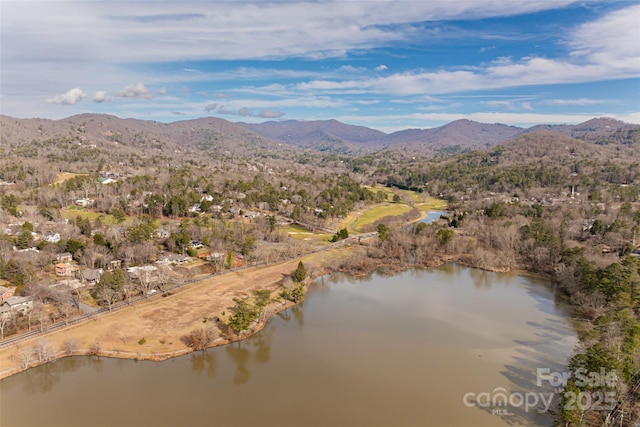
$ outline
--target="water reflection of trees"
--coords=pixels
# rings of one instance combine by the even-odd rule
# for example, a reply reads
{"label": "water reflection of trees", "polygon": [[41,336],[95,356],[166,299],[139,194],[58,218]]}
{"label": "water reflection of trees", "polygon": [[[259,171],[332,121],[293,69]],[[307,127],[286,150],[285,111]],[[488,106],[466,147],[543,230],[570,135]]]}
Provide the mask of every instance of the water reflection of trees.
{"label": "water reflection of trees", "polygon": [[294,318],[298,324],[301,329],[304,325],[304,312],[299,306],[296,306],[292,307],[291,312],[292,313]]}
{"label": "water reflection of trees", "polygon": [[493,283],[495,282],[499,275],[495,273],[490,273],[486,271],[473,268],[469,268],[469,276],[471,279],[475,288],[478,289],[490,289]]}
{"label": "water reflection of trees", "polygon": [[48,393],[52,391],[61,378],[63,374],[74,372],[83,367],[89,365],[99,373],[102,369],[102,361],[94,357],[80,356],[68,357],[44,364],[35,368],[31,368],[24,372],[24,377],[23,386],[25,391],[32,394],[39,393]]}
{"label": "water reflection of trees", "polygon": [[208,378],[215,378],[217,372],[216,369],[216,364],[215,355],[211,352],[205,352],[196,352],[192,353],[190,358],[192,371],[200,375],[206,374]]}
{"label": "water reflection of trees", "polygon": [[233,379],[235,384],[246,384],[250,379],[250,366],[269,362],[271,358],[271,346],[276,328],[272,325],[269,325],[260,332],[249,339],[226,346],[226,353],[230,360],[234,362],[235,366],[235,371]]}

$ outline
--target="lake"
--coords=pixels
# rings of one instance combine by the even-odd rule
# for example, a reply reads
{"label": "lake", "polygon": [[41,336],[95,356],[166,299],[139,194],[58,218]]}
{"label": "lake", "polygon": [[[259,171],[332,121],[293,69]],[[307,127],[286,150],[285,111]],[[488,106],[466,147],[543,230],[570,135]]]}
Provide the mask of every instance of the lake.
{"label": "lake", "polygon": [[302,305],[283,312],[269,323],[263,331],[244,341],[162,362],[136,361],[88,357],[67,358],[0,380],[0,425],[5,426],[344,426],[465,426],[552,425],[551,415],[537,412],[543,405],[527,408],[515,398],[508,407],[486,405],[483,398],[504,391],[508,396],[549,395],[553,390],[536,385],[536,368],[547,368],[552,372],[563,371],[577,341],[568,308],[557,300],[553,287],[543,280],[515,274],[497,274],[450,264],[427,270],[412,270],[390,276],[375,274],[363,280],[343,275],[326,276],[315,282]]}
{"label": "lake", "polygon": [[427,211],[427,216],[419,222],[430,223],[438,219],[443,215],[448,215],[448,213],[443,211],[429,211],[428,213]]}

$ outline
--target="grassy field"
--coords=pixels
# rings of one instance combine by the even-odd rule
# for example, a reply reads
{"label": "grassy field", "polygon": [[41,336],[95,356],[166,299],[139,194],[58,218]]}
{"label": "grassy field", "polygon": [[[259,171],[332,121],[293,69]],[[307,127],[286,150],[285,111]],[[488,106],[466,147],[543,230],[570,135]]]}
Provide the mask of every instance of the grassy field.
{"label": "grassy field", "polygon": [[354,220],[348,227],[350,232],[355,232],[357,233],[362,232],[364,227],[369,224],[372,224],[376,221],[387,216],[398,216],[410,211],[413,207],[402,203],[384,203],[386,204],[379,205],[365,211]]}
{"label": "grassy field", "polygon": [[58,173],[54,182],[54,184],[59,184],[67,180],[76,176],[83,175],[88,175],[86,174],[81,174],[66,172],[61,172],[63,173]]}
{"label": "grassy field", "polygon": [[61,210],[62,217],[66,219],[73,220],[78,216],[82,217],[83,219],[87,218],[92,221],[100,217],[104,224],[113,225],[117,223],[116,219],[111,215],[88,211],[84,208],[79,206],[69,206]]}
{"label": "grassy field", "polygon": [[434,211],[446,210],[447,206],[447,202],[445,200],[434,198],[430,198],[423,202],[418,202],[415,204],[416,208],[417,208],[423,212]]}
{"label": "grassy field", "polygon": [[310,231],[303,227],[296,225],[278,226],[278,230],[286,233],[292,238],[302,240],[310,240],[308,239],[318,240],[324,243],[328,244],[330,238],[331,240],[332,235],[325,233],[315,233]]}
{"label": "grassy field", "polygon": [[374,193],[381,191],[387,194],[387,200],[385,201],[392,201],[396,190],[388,187],[382,186],[379,185],[374,187],[372,186],[364,185],[363,187],[367,189],[368,189]]}

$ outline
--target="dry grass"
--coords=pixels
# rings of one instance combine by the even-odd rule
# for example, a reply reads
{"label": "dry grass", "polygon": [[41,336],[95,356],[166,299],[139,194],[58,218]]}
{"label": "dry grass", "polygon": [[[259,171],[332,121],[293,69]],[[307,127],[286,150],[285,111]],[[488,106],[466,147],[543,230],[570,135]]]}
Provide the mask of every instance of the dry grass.
{"label": "dry grass", "polygon": [[315,240],[323,243],[328,244],[332,236],[331,234],[323,233],[318,233],[312,232],[303,227],[296,225],[279,226],[278,229],[280,231],[286,233],[292,238],[300,240]]}
{"label": "dry grass", "polygon": [[84,175],[88,175],[86,174],[81,174],[66,172],[62,172],[57,174],[56,179],[55,179],[53,184],[59,184],[63,182],[76,176]]}
{"label": "dry grass", "polygon": [[424,212],[433,211],[437,211],[446,210],[447,206],[447,202],[445,200],[434,198],[428,198],[426,201],[418,203],[414,206],[420,210]]}

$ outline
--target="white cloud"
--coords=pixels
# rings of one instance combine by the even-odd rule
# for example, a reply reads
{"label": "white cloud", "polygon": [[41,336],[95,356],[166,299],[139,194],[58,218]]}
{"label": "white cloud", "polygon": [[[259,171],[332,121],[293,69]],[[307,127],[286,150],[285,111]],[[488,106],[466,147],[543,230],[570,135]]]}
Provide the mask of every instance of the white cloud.
{"label": "white cloud", "polygon": [[117,92],[117,96],[123,98],[149,99],[153,99],[154,95],[146,89],[143,83],[136,83],[138,84],[126,86],[124,89]]}
{"label": "white cloud", "polygon": [[258,115],[259,117],[268,119],[279,118],[283,117],[286,113],[279,111],[274,111],[267,109],[263,109]]}
{"label": "white cloud", "polygon": [[545,102],[552,105],[573,106],[583,106],[590,105],[603,104],[608,101],[583,98],[578,98],[576,99],[551,99]]}
{"label": "white cloud", "polygon": [[[478,0],[471,2],[410,2],[411,8],[400,2],[354,2],[334,1],[312,2],[215,2],[216,9],[203,7],[203,3],[170,1],[158,3],[162,10],[150,11],[149,2],[44,2],[37,8],[29,7],[28,2],[8,2],[2,6],[2,104],[5,114],[40,115],[62,114],[41,101],[48,95],[81,82],[97,103],[108,100],[106,88],[111,97],[166,100],[164,87],[177,88],[192,82],[211,82],[207,89],[220,102],[225,102],[225,110],[240,113],[243,106],[256,117],[262,114],[279,114],[289,108],[348,108],[358,103],[353,95],[364,94],[364,98],[385,101],[385,95],[406,100],[437,95],[550,84],[576,83],[640,77],[639,25],[640,5],[619,3],[623,8],[586,24],[558,29],[558,37],[563,41],[566,53],[551,57],[504,57],[489,63],[446,68],[427,63],[428,68],[389,73],[386,65],[374,61],[364,73],[352,66],[315,70],[246,67],[209,71],[190,68],[200,60],[311,58],[338,57],[370,48],[392,47],[424,35],[414,23],[428,21],[462,20],[527,13],[548,9],[558,9],[575,2],[571,0],[544,1]],[[65,94],[54,96],[48,102],[71,105],[80,102],[86,95],[77,87]],[[147,115],[149,103],[128,101],[129,115]],[[238,97],[249,94],[269,96],[268,100],[252,99],[227,102],[228,93]],[[582,98],[574,101],[557,99],[554,105],[575,106],[593,104]],[[179,89],[173,89],[171,101],[184,105]],[[478,51],[488,60],[492,41]],[[532,107],[524,102],[514,108],[525,110]],[[141,83],[123,87],[141,80],[154,90],[150,91]],[[193,111],[201,112],[205,105],[197,104]],[[182,111],[180,104],[165,111]],[[347,55],[345,62],[360,63]],[[193,92],[204,87],[192,84]],[[88,85],[98,77],[95,88]],[[220,80],[233,83],[217,85]],[[96,37],[78,37],[90,33]],[[556,92],[558,99],[567,96]]]}
{"label": "white cloud", "polygon": [[640,112],[634,112],[630,113],[617,116],[612,116],[627,123],[640,124]]}
{"label": "white cloud", "polygon": [[218,108],[218,104],[216,103],[212,103],[214,104],[209,104],[204,107],[203,111],[209,113],[216,110]]}
{"label": "white cloud", "polygon": [[532,103],[527,101],[509,100],[493,100],[489,101],[481,101],[481,104],[484,105],[496,107],[502,107],[506,108],[510,110],[526,110],[530,111],[534,109],[531,104]]}
{"label": "white cloud", "polygon": [[[68,62],[104,61],[108,57],[108,63],[133,63],[212,59],[243,59],[300,57],[319,58],[344,56],[350,50],[386,46],[411,37],[416,30],[409,24],[422,21],[477,18],[510,15],[563,7],[574,0],[557,0],[550,2],[531,0],[478,0],[471,2],[432,2],[418,1],[400,5],[395,2],[346,2],[342,1],[250,3],[238,2],[216,2],[213,8],[203,8],[201,2],[161,2],[163,19],[144,2],[49,2],[34,8],[22,2],[3,4],[3,54],[7,61],[51,59],[63,58]],[[96,37],[78,37],[79,34],[94,34]]]}
{"label": "white cloud", "polygon": [[167,91],[166,88],[163,87],[161,88],[157,91],[158,95],[166,95]]}
{"label": "white cloud", "polygon": [[283,117],[285,113],[281,111],[277,111],[266,108],[259,113],[255,113],[251,111],[251,109],[245,106],[236,109],[230,108],[227,106],[215,104],[209,104],[204,107],[204,111],[208,113],[212,112],[223,115],[229,115],[245,117],[258,117],[262,118],[271,119]]}
{"label": "white cloud", "polygon": [[640,15],[640,5],[632,5],[632,6],[612,12],[597,20],[583,24],[569,38],[568,44],[573,50],[572,55],[576,57],[583,57],[587,62],[603,64],[609,63],[612,69],[625,70],[638,76],[638,65],[640,61],[640,51],[639,47],[640,33],[639,19]]}
{"label": "white cloud", "polygon": [[102,103],[109,100],[108,93],[105,91],[96,91],[93,98],[93,102],[98,103]]}
{"label": "white cloud", "polygon": [[66,105],[73,105],[77,103],[87,96],[79,87],[76,87],[63,94],[56,95],[55,97],[48,99],[48,103],[52,103]]}

